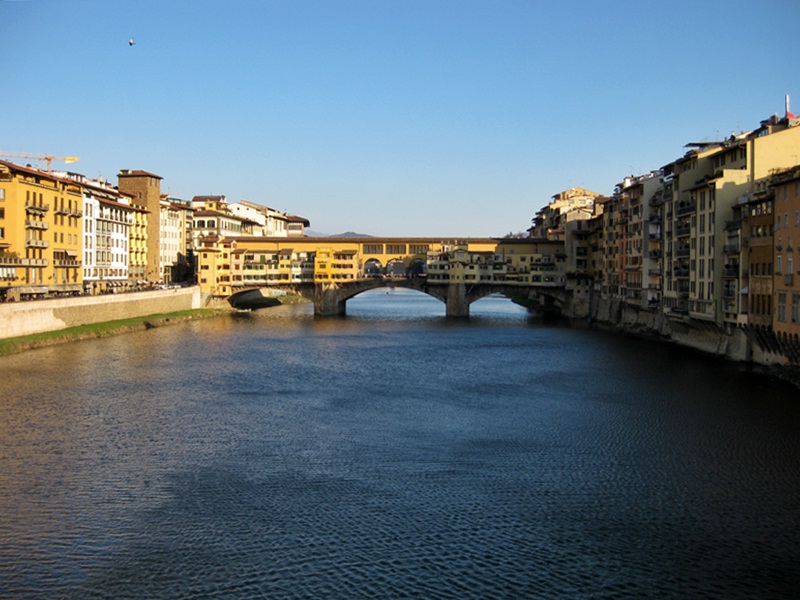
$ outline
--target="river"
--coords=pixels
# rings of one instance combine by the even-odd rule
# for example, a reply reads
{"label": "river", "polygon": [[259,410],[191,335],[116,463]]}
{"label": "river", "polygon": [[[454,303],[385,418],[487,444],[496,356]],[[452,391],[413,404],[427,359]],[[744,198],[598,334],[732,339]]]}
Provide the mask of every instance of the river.
{"label": "river", "polygon": [[446,320],[443,304],[413,291],[367,292],[349,301],[346,319],[314,319],[310,305],[287,306],[36,350],[0,360],[0,597],[13,598],[797,598],[800,581],[800,392],[784,383],[716,359],[653,342],[530,320],[525,311],[500,297],[474,303],[469,321]]}

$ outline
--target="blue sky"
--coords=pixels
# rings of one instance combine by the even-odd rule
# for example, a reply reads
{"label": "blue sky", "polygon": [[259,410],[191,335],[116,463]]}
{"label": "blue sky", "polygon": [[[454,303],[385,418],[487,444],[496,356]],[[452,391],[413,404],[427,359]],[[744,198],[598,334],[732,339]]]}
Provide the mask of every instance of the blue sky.
{"label": "blue sky", "polygon": [[557,192],[577,185],[608,195],[623,177],[655,169],[682,155],[687,142],[714,139],[753,128],[773,113],[783,114],[785,94],[792,95],[794,112],[800,112],[800,3],[795,0],[648,1],[374,0],[307,1],[207,0],[0,0],[0,51],[4,73],[0,150],[81,156],[73,171],[114,181],[120,169],[145,169],[163,177],[162,190],[183,198],[213,193],[248,200],[307,217],[317,232],[410,236],[494,236],[527,229],[534,214]]}

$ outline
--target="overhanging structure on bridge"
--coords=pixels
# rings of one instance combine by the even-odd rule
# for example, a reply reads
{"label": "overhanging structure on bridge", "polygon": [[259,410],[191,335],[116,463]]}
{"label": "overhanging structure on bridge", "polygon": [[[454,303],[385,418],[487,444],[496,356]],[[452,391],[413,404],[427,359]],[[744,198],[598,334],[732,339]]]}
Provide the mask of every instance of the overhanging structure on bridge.
{"label": "overhanging structure on bridge", "polygon": [[454,240],[426,238],[212,238],[204,240],[198,252],[199,278],[202,291],[213,296],[226,297],[235,306],[257,290],[290,291],[313,300],[316,314],[322,316],[345,315],[347,299],[367,290],[385,286],[404,287],[421,291],[445,302],[447,316],[461,317],[469,315],[469,304],[493,292],[533,300],[543,293],[561,303],[565,300],[563,242],[550,240],[490,238]]}

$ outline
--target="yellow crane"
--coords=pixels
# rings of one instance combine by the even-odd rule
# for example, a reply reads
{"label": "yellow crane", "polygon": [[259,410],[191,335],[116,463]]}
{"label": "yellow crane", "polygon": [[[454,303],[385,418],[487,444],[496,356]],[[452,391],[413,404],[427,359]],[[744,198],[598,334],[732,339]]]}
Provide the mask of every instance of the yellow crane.
{"label": "yellow crane", "polygon": [[68,163],[77,162],[80,158],[75,156],[59,157],[49,154],[38,155],[19,152],[8,152],[0,151],[0,158],[32,159],[42,161],[46,164],[46,171],[52,171],[52,161],[61,161]]}

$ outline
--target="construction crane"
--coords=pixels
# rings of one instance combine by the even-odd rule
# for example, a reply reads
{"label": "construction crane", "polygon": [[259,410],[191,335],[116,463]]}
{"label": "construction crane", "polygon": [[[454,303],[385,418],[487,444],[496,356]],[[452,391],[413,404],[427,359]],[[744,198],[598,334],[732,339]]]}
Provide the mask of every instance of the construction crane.
{"label": "construction crane", "polygon": [[8,152],[0,151],[0,158],[32,159],[42,161],[46,164],[46,171],[52,171],[52,161],[61,161],[68,163],[77,162],[80,158],[75,156],[63,157],[59,157],[49,154],[37,155],[18,152]]}

